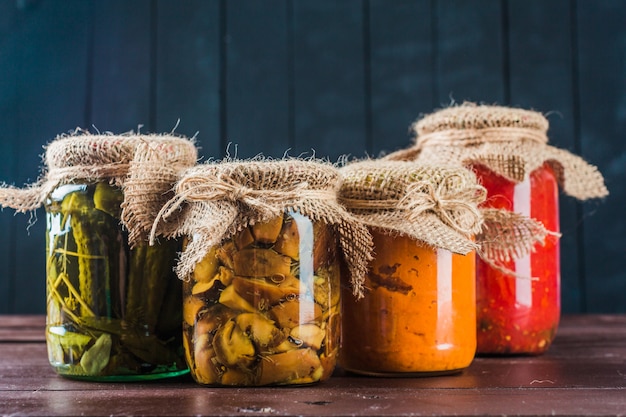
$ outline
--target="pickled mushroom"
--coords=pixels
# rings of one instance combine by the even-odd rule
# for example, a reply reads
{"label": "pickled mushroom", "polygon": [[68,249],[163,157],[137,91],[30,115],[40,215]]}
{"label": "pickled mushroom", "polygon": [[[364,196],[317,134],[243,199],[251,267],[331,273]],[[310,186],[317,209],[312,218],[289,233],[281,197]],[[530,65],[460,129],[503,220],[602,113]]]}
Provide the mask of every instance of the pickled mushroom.
{"label": "pickled mushroom", "polygon": [[185,298],[183,305],[183,317],[184,321],[187,325],[192,326],[195,324],[198,314],[205,306],[204,301],[199,298],[192,296]]}
{"label": "pickled mushroom", "polygon": [[[244,229],[211,250],[216,261],[211,271],[217,271],[211,279],[194,272],[193,279],[185,285],[185,307],[195,306],[189,299],[201,299],[204,305],[194,315],[195,324],[185,328],[186,347],[194,353],[187,356],[194,376],[199,383],[241,386],[249,385],[294,384],[312,383],[330,376],[335,366],[339,332],[335,326],[330,327],[337,333],[330,335],[328,320],[339,318],[339,267],[336,263],[334,249],[320,248],[319,269],[306,273],[306,278],[301,276],[300,254],[314,255],[312,235],[304,244],[300,239],[298,224],[290,214],[271,222],[255,224]],[[319,233],[328,244],[334,235],[315,229],[308,229],[310,233]],[[307,263],[307,272],[311,269],[312,257]]]}
{"label": "pickled mushroom", "polygon": [[207,303],[214,303],[219,300],[220,294],[222,290],[227,287],[219,280],[219,275],[217,275],[211,281],[207,282],[200,282],[194,285],[192,289],[192,294],[193,296],[203,300]]}
{"label": "pickled mushroom", "polygon": [[235,312],[219,304],[218,304],[204,310],[200,313],[200,317],[195,324],[194,333],[194,339],[207,334],[213,334],[222,325],[235,316]]}
{"label": "pickled mushroom", "polygon": [[224,385],[228,385],[232,386],[237,385],[248,385],[252,384],[255,378],[255,374],[242,370],[238,369],[228,368],[221,377],[220,383]]}
{"label": "pickled mushroom", "polygon": [[254,238],[257,242],[264,244],[269,244],[274,243],[277,239],[282,228],[283,222],[283,216],[282,214],[267,222],[259,223],[255,224],[251,227]]}
{"label": "pickled mushroom", "polygon": [[318,326],[314,324],[304,324],[293,328],[290,333],[291,337],[302,342],[304,346],[310,347],[316,350],[319,350],[325,337],[326,332]]}
{"label": "pickled mushroom", "polygon": [[216,247],[212,247],[209,251],[199,263],[195,267],[193,274],[193,279],[198,283],[211,281],[217,273],[219,263],[217,257],[217,253]]}
{"label": "pickled mushroom", "polygon": [[212,358],[215,357],[215,352],[210,342],[209,335],[205,334],[199,336],[194,343],[194,360],[193,362],[195,366],[194,372],[196,380],[200,383],[204,383],[208,384],[216,382],[218,380],[219,374],[218,370],[215,364],[213,363]]}
{"label": "pickled mushroom", "polygon": [[299,260],[300,240],[297,223],[292,220],[285,221],[277,239],[273,247],[277,252],[290,257],[295,260]]}
{"label": "pickled mushroom", "polygon": [[279,327],[290,329],[300,324],[311,323],[319,321],[323,313],[321,308],[317,303],[313,303],[313,311],[301,309],[301,305],[300,300],[296,299],[295,300],[289,301],[276,305],[269,311],[270,317],[278,323]]}
{"label": "pickled mushroom", "polygon": [[298,293],[296,288],[279,286],[261,279],[234,277],[232,284],[238,294],[247,301],[261,310],[265,310],[283,300]]}
{"label": "pickled mushroom", "polygon": [[235,289],[234,285],[230,285],[222,291],[218,302],[234,310],[241,311],[252,312],[256,312],[256,308],[238,294]]}
{"label": "pickled mushroom", "polygon": [[262,315],[257,313],[242,313],[236,317],[236,323],[245,333],[249,335],[252,339],[259,347],[264,348],[274,346],[279,343],[284,339],[283,333],[275,326],[274,322]]}
{"label": "pickled mushroom", "polygon": [[[321,368],[321,361],[314,350],[307,348],[305,349],[298,349],[272,355],[264,356],[259,366],[259,385],[263,385],[284,383],[293,380],[309,377]],[[310,382],[314,382],[312,378]]]}
{"label": "pickled mushroom", "polygon": [[245,228],[234,237],[234,242],[237,249],[241,250],[251,245],[256,241],[249,228]]}
{"label": "pickled mushroom", "polygon": [[233,256],[237,251],[237,249],[232,241],[228,241],[219,246],[216,250],[216,256],[221,263],[230,269],[234,270]]}
{"label": "pickled mushroom", "polygon": [[219,362],[228,366],[237,366],[243,368],[247,367],[254,361],[255,349],[250,338],[244,333],[234,320],[230,320],[218,329],[213,338],[212,345],[215,351],[215,355]]}
{"label": "pickled mushroom", "polygon": [[247,248],[233,254],[234,270],[235,275],[239,276],[254,277],[267,277],[279,274],[286,275],[290,274],[291,266],[291,258],[280,254],[270,249],[252,248]]}

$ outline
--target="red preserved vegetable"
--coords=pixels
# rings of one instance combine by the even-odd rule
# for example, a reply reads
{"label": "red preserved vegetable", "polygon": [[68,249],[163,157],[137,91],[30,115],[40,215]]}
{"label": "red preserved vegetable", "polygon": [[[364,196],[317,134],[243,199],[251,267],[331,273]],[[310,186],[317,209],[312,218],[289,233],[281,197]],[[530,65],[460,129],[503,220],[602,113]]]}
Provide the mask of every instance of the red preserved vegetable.
{"label": "red preserved vegetable", "polygon": [[[540,354],[546,351],[554,338],[560,317],[560,279],[559,240],[557,234],[549,234],[546,238],[544,245],[536,244],[533,251],[527,255],[504,264],[504,268],[515,271],[515,276],[492,267],[478,257],[477,261],[477,352],[481,354]],[[473,166],[488,195],[484,206],[514,211],[531,217],[543,223],[548,231],[559,232],[558,187],[553,170],[546,164],[532,172],[527,180],[519,183],[512,182],[480,165]]]}
{"label": "red preserved vegetable", "polygon": [[473,168],[488,193],[487,201],[482,205],[485,222],[477,240],[481,246],[477,263],[477,302],[478,354],[539,354],[547,350],[555,335],[560,313],[560,289],[558,187],[567,195],[582,200],[605,197],[609,194],[599,170],[580,157],[548,144],[549,121],[539,112],[518,108],[464,103],[439,110],[420,119],[411,126],[415,135],[415,146],[386,155],[385,159],[445,164],[454,163]]}

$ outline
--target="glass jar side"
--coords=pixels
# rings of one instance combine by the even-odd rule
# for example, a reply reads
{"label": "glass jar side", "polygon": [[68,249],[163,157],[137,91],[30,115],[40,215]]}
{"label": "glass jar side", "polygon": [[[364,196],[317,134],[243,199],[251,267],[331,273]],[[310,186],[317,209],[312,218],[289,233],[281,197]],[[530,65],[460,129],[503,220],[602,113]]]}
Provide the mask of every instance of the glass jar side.
{"label": "glass jar side", "polygon": [[350,372],[376,376],[422,376],[455,373],[467,368],[474,358],[476,346],[475,321],[475,258],[472,253],[465,256],[452,253],[443,249],[434,249],[407,237],[394,237],[372,230],[374,241],[375,253],[365,285],[368,290],[363,299],[357,300],[348,292],[343,294],[342,346],[339,359],[340,366]]}
{"label": "glass jar side", "polygon": [[183,356],[181,332],[182,312],[180,306],[183,286],[172,271],[180,245],[175,241],[165,241],[154,246],[141,245],[131,250],[127,242],[127,235],[120,224],[122,192],[119,188],[104,182],[85,184],[67,184],[59,186],[53,191],[45,205],[47,222],[46,244],[47,316],[46,336],[49,360],[57,373],[67,377],[98,381],[124,381],[156,379],[177,376],[188,372]]}
{"label": "glass jar side", "polygon": [[[477,337],[479,354],[542,354],[548,349],[555,336],[560,317],[560,264],[559,237],[548,234],[544,245],[536,244],[530,254],[504,264],[505,269],[514,271],[518,276],[514,277],[492,267],[482,260],[477,259]],[[517,184],[506,179],[481,166],[474,167],[475,172],[489,193],[485,206],[513,211],[541,221],[548,231],[559,232],[558,184],[552,169],[546,164],[531,173],[526,181]]]}
{"label": "glass jar side", "polygon": [[202,385],[229,386],[301,385],[314,383],[328,379],[334,370],[339,347],[340,327],[340,277],[337,241],[334,231],[328,226],[310,219],[294,211],[289,210],[272,221],[251,226],[212,248],[195,269],[192,277],[183,287],[184,342],[187,361],[195,381]]}

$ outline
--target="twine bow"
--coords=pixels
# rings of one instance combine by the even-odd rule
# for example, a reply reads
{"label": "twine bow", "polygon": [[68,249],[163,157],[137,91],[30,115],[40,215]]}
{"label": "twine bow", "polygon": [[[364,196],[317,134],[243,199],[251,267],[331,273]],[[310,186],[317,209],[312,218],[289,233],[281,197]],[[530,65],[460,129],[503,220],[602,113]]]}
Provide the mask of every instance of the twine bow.
{"label": "twine bow", "polygon": [[279,189],[258,189],[247,186],[225,176],[208,175],[193,175],[187,176],[180,180],[176,187],[175,196],[164,205],[157,215],[152,227],[150,235],[150,243],[154,242],[159,222],[168,218],[185,203],[214,202],[223,201],[242,205],[262,218],[268,220],[281,214],[287,205],[296,200],[310,198],[337,198],[332,190],[309,189],[308,183],[304,182],[287,185]]}
{"label": "twine bow", "polygon": [[448,226],[464,236],[470,236],[478,232],[482,223],[482,216],[476,204],[484,200],[486,193],[485,188],[477,184],[470,186],[465,185],[450,187],[450,182],[456,179],[463,180],[459,175],[452,175],[443,179],[439,184],[435,185],[430,181],[417,181],[408,185],[405,194],[398,204],[398,208],[405,210],[407,219],[413,222],[419,221],[420,217],[426,212],[430,211],[434,213]]}

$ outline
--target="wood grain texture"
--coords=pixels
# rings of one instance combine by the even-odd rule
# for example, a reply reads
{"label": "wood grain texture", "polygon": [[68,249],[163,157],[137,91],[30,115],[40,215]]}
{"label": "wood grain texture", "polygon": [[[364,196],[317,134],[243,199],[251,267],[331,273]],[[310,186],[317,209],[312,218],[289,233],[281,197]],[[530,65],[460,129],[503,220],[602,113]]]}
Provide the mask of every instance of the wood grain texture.
{"label": "wood grain texture", "polygon": [[594,2],[577,2],[576,16],[578,28],[577,41],[579,52],[578,56],[579,117],[581,140],[581,153],[589,162],[598,166],[605,176],[611,195],[603,202],[594,201],[584,204],[584,218],[582,239],[586,288],[586,306],[589,311],[622,311],[626,308],[625,295],[626,278],[623,263],[626,247],[624,240],[626,233],[626,223],[624,219],[624,203],[626,196],[626,149],[623,139],[626,135],[626,27],[623,23],[626,19],[626,9],[623,4],[605,0]]}
{"label": "wood grain texture", "polygon": [[154,131],[155,127],[151,113],[152,56],[151,44],[153,35],[151,24],[151,0],[141,0],[130,2],[123,0],[114,0],[105,2],[93,2],[92,42],[90,46],[90,77],[88,87],[90,91],[89,113],[90,119],[87,129],[112,132],[117,134],[130,131],[136,131],[142,126],[141,132]]}
{"label": "wood grain texture", "polygon": [[294,46],[294,143],[292,155],[315,152],[316,156],[336,161],[339,156],[346,154],[361,158],[365,156],[367,148],[366,116],[364,82],[363,1],[351,0],[336,2],[327,0],[313,1],[293,0]]}
{"label": "wood grain texture", "polygon": [[197,133],[197,145],[204,160],[211,158],[219,159],[224,151],[220,136],[220,101],[219,97],[220,85],[220,3],[216,0],[194,0],[185,2],[187,7],[181,7],[177,2],[167,1],[159,1],[158,6],[156,66],[156,132],[167,132],[173,130],[179,119],[180,123],[174,131],[192,138]]}
{"label": "wood grain texture", "polygon": [[[626,312],[626,273],[620,262],[626,247],[626,223],[621,211],[626,201],[623,138],[626,132],[625,28],[626,3],[609,0],[590,1],[456,0],[273,0],[265,1],[190,0],[182,3],[172,0],[107,1],[83,0],[22,0],[0,2],[0,181],[20,186],[38,179],[43,147],[57,135],[79,127],[119,132],[143,127],[142,131],[170,132],[181,119],[176,132],[197,138],[202,160],[222,158],[231,141],[230,156],[248,157],[261,153],[272,157],[314,155],[334,161],[345,153],[354,157],[374,156],[410,145],[407,126],[419,116],[451,103],[467,100],[531,108],[549,114],[551,144],[580,154],[605,174],[611,194],[606,200],[581,204],[561,195],[562,301],[563,312]],[[44,312],[44,212],[36,211],[37,223],[27,230],[31,217],[4,210],[0,217],[0,313]]]}
{"label": "wood grain texture", "polygon": [[411,0],[395,2],[392,8],[385,0],[371,0],[369,13],[370,81],[371,106],[368,116],[368,127],[371,131],[371,149],[367,150],[375,157],[382,153],[387,153],[410,146],[413,140],[408,127],[422,114],[432,112],[436,90],[435,85],[433,39],[432,4],[429,0],[415,1]]}
{"label": "wood grain texture", "polygon": [[[18,68],[17,86],[19,93],[16,104],[17,110],[18,135],[14,138],[15,150],[12,156],[18,161],[13,182],[17,184],[32,183],[38,179],[43,147],[58,134],[70,131],[85,123],[90,3],[77,0],[63,2],[38,2],[28,3],[21,17],[18,32],[20,46],[16,57]],[[45,307],[45,213],[39,208],[35,214],[39,221],[29,227],[29,215],[14,217],[16,231],[15,238],[16,258],[13,278],[15,282],[14,301],[14,311],[29,313],[41,312]]]}
{"label": "wood grain texture", "polygon": [[[549,144],[577,154],[580,150],[580,144],[575,117],[575,76],[573,72],[575,52],[572,43],[573,31],[572,24],[573,12],[570,0],[561,0],[542,3],[519,0],[510,0],[507,9],[509,47],[508,47],[510,88],[510,105],[538,111],[544,113],[549,121]],[[562,305],[563,311],[578,311],[584,307],[584,295],[583,260],[581,248],[578,242],[581,231],[581,206],[575,199],[561,194],[560,203],[560,222],[562,237],[560,241],[561,260],[562,293],[567,294],[563,299]]]}
{"label": "wood grain texture", "polygon": [[86,415],[167,415],[171,416],[204,415],[298,415],[309,416],[344,415],[367,416],[451,415],[602,416],[623,416],[626,409],[626,365],[623,360],[626,350],[626,316],[622,315],[565,316],[554,343],[545,355],[534,357],[478,357],[463,373],[447,376],[416,378],[384,378],[352,376],[339,370],[326,382],[304,387],[214,388],[199,386],[188,377],[140,383],[105,383],[71,380],[57,376],[48,363],[44,341],[17,342],[38,328],[43,330],[43,316],[37,321],[30,317],[12,317],[10,325],[0,325],[0,334],[13,334],[6,340],[0,339],[0,409],[4,414],[65,416]]}
{"label": "wood grain texture", "polygon": [[[17,138],[19,130],[17,101],[18,97],[17,79],[18,75],[17,57],[19,52],[19,38],[16,32],[19,24],[20,12],[16,5],[10,2],[0,2],[0,125],[3,131],[0,143],[0,181],[14,182],[15,178],[17,161],[12,156],[16,154]],[[14,274],[16,248],[15,243],[15,223],[12,210],[6,209],[0,212],[0,314],[10,313],[13,309],[12,293],[15,285]]]}
{"label": "wood grain texture", "polygon": [[447,0],[436,2],[437,60],[436,64],[437,80],[437,107],[447,105],[452,101],[459,103],[465,101],[483,102],[489,104],[506,102],[506,79],[504,71],[505,55],[503,33],[503,2],[494,0],[484,1]]}
{"label": "wood grain texture", "polygon": [[[262,2],[226,2],[226,81],[224,86],[226,95],[225,118],[227,124],[225,130],[227,142],[237,146],[236,153],[239,158],[251,157],[259,154],[280,158],[288,150],[291,141],[289,129],[290,106],[289,99],[290,78],[287,1],[283,0],[270,0]],[[231,156],[236,150],[230,147]]]}

